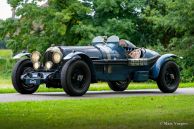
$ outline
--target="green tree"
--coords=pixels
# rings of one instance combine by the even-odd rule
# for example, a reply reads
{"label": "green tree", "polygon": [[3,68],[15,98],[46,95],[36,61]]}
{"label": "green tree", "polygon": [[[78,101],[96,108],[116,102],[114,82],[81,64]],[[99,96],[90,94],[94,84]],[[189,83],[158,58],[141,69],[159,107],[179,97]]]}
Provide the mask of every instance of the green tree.
{"label": "green tree", "polygon": [[194,81],[194,38],[193,36],[194,32],[194,16],[193,18],[194,12],[193,13],[194,7],[194,1],[192,0],[178,0],[172,2],[169,7],[169,14],[165,16],[166,22],[167,20],[168,25],[176,30],[176,35],[175,37],[171,39],[170,49],[177,49],[182,56],[183,54],[184,59],[182,63],[182,67],[184,67],[183,74],[185,78],[184,79],[184,80],[189,81]]}
{"label": "green tree", "polygon": [[[194,12],[191,10],[194,10],[194,1],[192,0],[160,0],[149,0],[149,2],[147,6],[144,11],[143,16],[146,22],[150,25],[149,29],[150,29],[152,33],[150,38],[152,41],[157,40],[165,47],[169,50],[167,51],[172,51],[180,56],[183,56],[184,58],[180,63],[181,67],[183,67],[183,79],[187,81],[194,81],[193,72],[194,74],[194,40],[193,36],[194,32],[194,16],[193,18]],[[149,31],[143,31],[147,33]]]}
{"label": "green tree", "polygon": [[47,48],[52,44],[61,45],[61,44],[66,45],[74,45],[79,44],[82,40],[86,38],[91,37],[91,35],[88,35],[87,31],[85,32],[86,29],[91,30],[93,29],[89,27],[87,21],[92,18],[90,15],[91,9],[83,3],[77,0],[49,0],[46,6],[38,6],[37,4],[38,0],[33,0],[32,2],[17,0],[8,0],[12,7],[16,8],[16,15],[20,17],[17,19],[9,19],[0,24],[4,26],[2,29],[2,32],[0,32],[2,38],[7,39],[7,44],[12,50],[13,48],[14,53],[21,51],[23,49],[27,49],[30,51],[36,50],[43,51]]}
{"label": "green tree", "polygon": [[14,50],[14,53],[21,51],[23,49],[27,49],[30,51],[36,50],[43,51],[47,48],[52,44],[61,45],[86,45],[90,43],[93,37],[97,35],[104,35],[108,36],[113,35],[118,35],[119,37],[131,40],[136,43],[140,42],[138,35],[139,33],[137,27],[139,26],[138,22],[140,19],[140,14],[145,4],[145,0],[135,1],[137,0],[109,0],[105,1],[97,0],[85,0],[81,2],[78,0],[48,0],[48,6],[41,7],[37,5],[38,0],[33,0],[31,3],[27,0],[8,0],[12,7],[16,9],[16,15],[20,17],[19,19],[9,19],[4,22],[4,33],[1,37],[7,36],[7,45]]}
{"label": "green tree", "polygon": [[121,38],[127,39],[130,40],[136,44],[140,43],[140,41],[138,35],[138,25],[140,18],[140,14],[145,4],[145,0],[138,0],[140,1],[134,0],[107,0],[103,1],[99,0],[94,0],[93,2],[94,18],[94,27],[95,25],[97,31],[96,35],[104,35],[108,36],[113,35],[117,35]]}

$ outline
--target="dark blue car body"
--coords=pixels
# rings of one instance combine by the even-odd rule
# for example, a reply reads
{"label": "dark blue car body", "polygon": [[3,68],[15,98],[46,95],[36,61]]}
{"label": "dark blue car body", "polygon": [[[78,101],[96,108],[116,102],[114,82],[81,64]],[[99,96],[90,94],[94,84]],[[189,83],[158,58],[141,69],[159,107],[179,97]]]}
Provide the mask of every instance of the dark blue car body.
{"label": "dark blue car body", "polygon": [[[88,78],[90,78],[90,83],[95,83],[99,81],[112,82],[123,82],[127,81],[128,82],[132,81],[139,82],[144,82],[150,79],[157,81],[160,75],[162,67],[173,58],[177,56],[173,54],[167,54],[161,55],[158,53],[149,49],[141,48],[141,57],[137,59],[132,58],[128,56],[127,52],[137,49],[137,47],[131,43],[126,40],[128,46],[124,47],[119,44],[120,40],[117,36],[112,36],[105,40],[103,37],[99,36],[94,38],[91,46],[58,46],[52,47],[47,50],[44,55],[44,60],[41,66],[38,70],[33,70],[29,73],[21,74],[21,81],[23,81],[25,85],[39,85],[42,83],[46,83],[48,88],[49,87],[64,88],[66,92],[70,95],[83,95],[87,90],[81,93],[77,93],[76,90],[71,94],[69,84],[61,84],[63,79],[62,76],[63,76],[62,72],[68,72],[68,68],[76,61],[81,60],[88,66],[90,75]],[[52,61],[51,56],[54,51],[60,51],[62,54],[62,61],[58,64],[54,64],[50,70],[45,70],[43,66],[46,61]],[[173,70],[173,68],[169,74],[163,76],[168,76],[171,81],[176,77],[178,77],[178,80],[174,80],[179,82],[179,76],[172,72],[178,69]],[[26,56],[30,57],[30,53],[23,53],[15,57],[19,58],[23,56]],[[87,75],[85,76],[85,80],[87,80]],[[64,74],[65,78],[68,75]],[[120,91],[119,89],[114,91]],[[64,71],[61,69],[65,69]],[[169,71],[168,69],[165,71]]]}
{"label": "dark blue car body", "polygon": [[146,81],[149,79],[157,79],[161,67],[163,63],[167,61],[173,57],[177,57],[173,54],[166,54],[161,56],[160,54],[154,51],[148,49],[144,49],[145,51],[142,57],[138,59],[134,59],[130,58],[126,55],[126,51],[123,47],[119,46],[119,42],[118,38],[114,37],[110,37],[110,42],[108,39],[106,43],[103,42],[105,41],[97,41],[100,39],[93,40],[93,46],[70,47],[65,46],[63,47],[58,47],[64,52],[65,58],[64,56],[64,60],[68,60],[76,56],[84,57],[87,59],[86,61],[93,70],[95,79],[93,80],[104,81],[110,81],[126,80],[129,78],[135,81],[139,82]]}

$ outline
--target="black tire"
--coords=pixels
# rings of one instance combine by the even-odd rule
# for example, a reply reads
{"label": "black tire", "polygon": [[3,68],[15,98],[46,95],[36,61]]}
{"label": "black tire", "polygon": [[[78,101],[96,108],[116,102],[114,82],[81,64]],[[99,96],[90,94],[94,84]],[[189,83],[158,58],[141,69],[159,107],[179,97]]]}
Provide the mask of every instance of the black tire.
{"label": "black tire", "polygon": [[31,59],[23,59],[18,61],[13,69],[12,74],[12,82],[13,86],[17,92],[21,93],[22,94],[31,94],[33,93],[38,89],[39,85],[25,85],[21,79],[21,75],[23,75],[25,73],[33,70],[33,65],[31,61],[29,60]]}
{"label": "black tire", "polygon": [[66,62],[62,69],[61,74],[61,84],[64,90],[68,95],[73,96],[81,96],[85,94],[87,92],[90,85],[91,79],[91,72],[89,67],[85,62],[81,60],[75,60],[77,61],[68,60],[70,61]]}
{"label": "black tire", "polygon": [[130,82],[128,81],[109,81],[108,84],[110,88],[114,91],[122,91],[126,90]]}
{"label": "black tire", "polygon": [[176,63],[172,61],[169,61],[165,63],[162,67],[160,71],[159,76],[157,80],[157,84],[160,90],[164,93],[171,93],[175,92],[179,85],[180,79],[180,73],[179,68]]}

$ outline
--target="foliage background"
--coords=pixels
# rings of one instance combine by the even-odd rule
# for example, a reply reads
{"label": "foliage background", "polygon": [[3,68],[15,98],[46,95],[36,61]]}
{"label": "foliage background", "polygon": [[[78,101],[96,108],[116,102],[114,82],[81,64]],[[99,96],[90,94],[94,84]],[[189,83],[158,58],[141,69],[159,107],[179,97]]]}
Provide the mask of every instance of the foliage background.
{"label": "foliage background", "polygon": [[89,45],[93,37],[100,35],[107,35],[105,36],[117,35],[121,38],[127,39],[131,41],[139,47],[146,47],[158,51],[162,54],[171,52],[183,57],[183,60],[178,61],[179,65],[183,68],[182,75],[182,80],[189,82],[194,81],[193,72],[194,74],[194,26],[194,0],[118,0],[81,0],[83,1],[75,0],[49,0],[42,6],[38,5],[37,2],[42,0],[8,0],[9,3],[16,12],[17,18],[11,18],[4,21],[0,19],[0,40],[6,43],[7,47],[12,49],[14,54],[26,50],[30,51],[37,50],[43,52],[50,46],[53,44],[58,45]]}

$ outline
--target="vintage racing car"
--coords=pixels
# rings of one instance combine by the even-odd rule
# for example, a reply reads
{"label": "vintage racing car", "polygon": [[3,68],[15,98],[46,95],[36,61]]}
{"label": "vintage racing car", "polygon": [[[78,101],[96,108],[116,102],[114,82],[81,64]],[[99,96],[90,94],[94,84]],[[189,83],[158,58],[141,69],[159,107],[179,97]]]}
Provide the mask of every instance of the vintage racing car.
{"label": "vintage racing car", "polygon": [[107,82],[110,88],[115,91],[122,91],[126,90],[128,86],[131,81],[138,82],[144,82],[150,79],[156,81],[160,90],[165,93],[170,93],[174,92],[178,88],[180,80],[180,74],[178,65],[171,59],[177,57],[173,54],[167,54],[161,55],[154,51],[148,49],[142,48],[137,47],[129,41],[125,40],[121,40],[116,36],[112,36],[108,38],[102,36],[98,36],[93,39],[91,46],[59,46],[51,47],[47,49],[43,56],[37,51],[30,53],[21,53],[13,57],[16,59],[20,59],[16,64],[13,70],[12,75],[12,81],[13,85],[17,92],[24,94],[31,94],[35,92],[38,88],[40,84],[45,83],[46,87],[63,88],[66,93],[71,96],[80,96],[84,95],[87,91],[91,83],[97,83],[98,81],[102,81]]}

